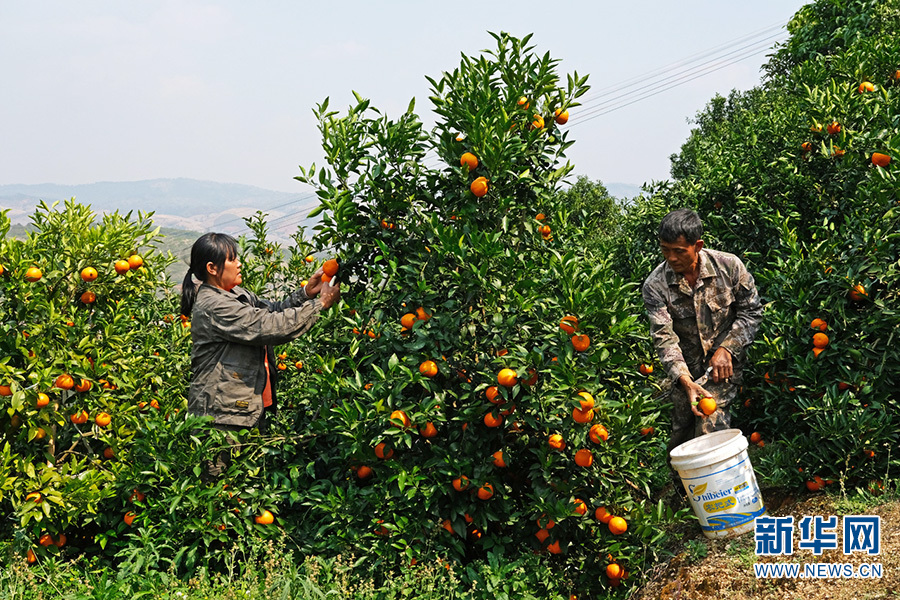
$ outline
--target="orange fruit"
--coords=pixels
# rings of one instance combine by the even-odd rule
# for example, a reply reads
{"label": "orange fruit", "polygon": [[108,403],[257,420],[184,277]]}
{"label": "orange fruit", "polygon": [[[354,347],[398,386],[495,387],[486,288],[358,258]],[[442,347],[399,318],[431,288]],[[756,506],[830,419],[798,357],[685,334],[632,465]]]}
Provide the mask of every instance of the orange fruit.
{"label": "orange fruit", "polygon": [[534,535],[538,538],[539,542],[543,544],[545,540],[550,536],[549,532],[545,529],[541,529]]}
{"label": "orange fruit", "polygon": [[824,348],[828,346],[829,342],[828,336],[825,333],[819,332],[813,335],[813,343],[814,347],[819,348]]}
{"label": "orange fruit", "polygon": [[643,375],[647,376],[653,373],[654,366],[651,364],[642,363],[639,367],[639,372]]}
{"label": "orange fruit", "polygon": [[383,460],[387,460],[394,455],[394,449],[388,446],[385,442],[382,442],[375,447],[375,456]]}
{"label": "orange fruit", "polygon": [[546,217],[544,213],[538,213],[535,217],[536,220],[538,221],[542,221],[546,219]]}
{"label": "orange fruit", "polygon": [[498,427],[502,425],[504,420],[502,416],[498,415],[494,415],[493,412],[487,412],[484,417],[484,422],[486,426],[490,428],[494,428]]}
{"label": "orange fruit", "polygon": [[99,427],[104,427],[110,424],[111,418],[109,414],[104,412],[100,412],[95,418],[95,422]]}
{"label": "orange fruit", "polygon": [[456,534],[455,533],[453,529],[451,521],[448,519],[444,519],[442,523],[442,527],[447,531],[452,534]]}
{"label": "orange fruit", "polygon": [[491,403],[498,404],[502,404],[504,400],[499,395],[499,390],[497,386],[490,386],[485,390],[485,394],[487,398]]}
{"label": "orange fruit", "polygon": [[607,429],[601,424],[594,424],[589,431],[589,437],[592,442],[596,444],[607,441],[609,435]]}
{"label": "orange fruit", "polygon": [[709,397],[705,397],[700,399],[698,403],[698,407],[702,413],[708,416],[715,412],[717,409],[717,403],[713,398]]}
{"label": "orange fruit", "polygon": [[821,331],[825,331],[827,328],[827,323],[823,319],[819,318],[815,318],[810,324],[811,328],[820,330]]}
{"label": "orange fruit", "polygon": [[372,469],[366,465],[361,465],[356,472],[357,477],[361,480],[368,479],[372,474]]}
{"label": "orange fruit", "polygon": [[508,368],[504,368],[498,373],[497,378],[499,384],[505,387],[512,387],[516,385],[518,381],[516,374],[516,372]]}
{"label": "orange fruit", "polygon": [[834,121],[828,125],[826,129],[829,135],[835,135],[841,131],[841,125],[836,121]]}
{"label": "orange fruit", "polygon": [[32,548],[27,549],[26,558],[28,564],[34,564],[37,560],[37,558]]}
{"label": "orange fruit", "polygon": [[891,160],[891,156],[876,152],[871,155],[871,161],[873,165],[878,166],[884,168],[890,164]]}
{"label": "orange fruit", "polygon": [[473,154],[469,152],[465,152],[460,159],[460,166],[468,166],[468,170],[472,171],[477,168],[479,163],[477,157]]}
{"label": "orange fruit", "polygon": [[117,274],[122,275],[126,273],[130,270],[130,265],[128,260],[121,259],[114,262],[114,268]]}
{"label": "orange fruit", "polygon": [[416,315],[417,319],[425,321],[429,320],[433,316],[429,313],[421,306],[416,309]]}
{"label": "orange fruit", "polygon": [[593,396],[589,393],[585,391],[582,391],[577,393],[581,398],[579,401],[581,410],[586,411],[591,409],[594,407],[595,403]]}
{"label": "orange fruit", "polygon": [[544,126],[544,120],[542,116],[538,114],[533,115],[533,120],[530,127],[533,129],[542,129]]}
{"label": "orange fruit", "polygon": [[615,563],[609,563],[606,568],[606,572],[607,576],[611,579],[621,579],[621,578],[625,570],[619,565]]}
{"label": "orange fruit", "polygon": [[461,492],[467,489],[470,483],[468,478],[462,474],[460,477],[453,479],[452,484],[453,488],[457,491]]}
{"label": "orange fruit", "polygon": [[559,554],[563,551],[561,549],[559,540],[556,540],[547,546],[548,551],[549,551],[554,554]]}
{"label": "orange fruit", "polygon": [[801,150],[804,152],[808,152],[812,149],[812,145],[811,142],[807,141],[801,144]]}
{"label": "orange fruit", "polygon": [[257,515],[254,519],[257,524],[266,525],[274,523],[274,515],[268,510],[262,510],[261,514]]}
{"label": "orange fruit", "polygon": [[115,457],[115,453],[113,449],[114,448],[108,447],[106,449],[105,447],[103,454],[106,459],[112,459]]}
{"label": "orange fruit", "polygon": [[595,511],[595,518],[604,524],[608,524],[611,519],[612,519],[613,515],[608,512],[604,506],[599,506]]}
{"label": "orange fruit", "polygon": [[592,409],[582,410],[578,408],[574,408],[572,412],[572,417],[575,422],[580,423],[588,423],[592,421],[594,417],[594,412]]}
{"label": "orange fruit", "polygon": [[307,263],[311,263],[315,261],[315,257],[312,255],[308,255],[304,258]]}
{"label": "orange fruit", "polygon": [[34,439],[37,440],[41,440],[45,438],[46,436],[46,431],[42,428],[38,427],[35,431]]}
{"label": "orange fruit", "polygon": [[579,335],[574,335],[571,339],[572,344],[575,350],[581,352],[587,350],[590,344],[590,337],[584,334]]}
{"label": "orange fruit", "polygon": [[283,371],[287,369],[287,365],[286,364],[282,362],[278,362],[276,366],[276,367],[278,370]]}
{"label": "orange fruit", "polygon": [[609,529],[611,533],[615,535],[619,535],[627,531],[627,522],[621,517],[616,516],[611,518],[608,524]]}
{"label": "orange fruit", "polygon": [[583,500],[576,498],[572,501],[575,505],[575,511],[578,515],[582,516],[587,513],[588,508],[587,507]]}
{"label": "orange fruit", "polygon": [[874,450],[868,449],[864,449],[863,454],[868,458],[874,458],[875,454]]}
{"label": "orange fruit", "polygon": [[74,389],[78,392],[87,392],[92,388],[92,384],[90,380],[86,379],[81,379]]}
{"label": "orange fruit", "polygon": [[26,495],[25,501],[32,501],[36,503],[42,503],[42,495],[38,492],[33,492]]}
{"label": "orange fruit", "polygon": [[539,232],[540,232],[542,236],[549,236],[552,232],[552,228],[548,225],[543,225],[539,228]]}
{"label": "orange fruit", "polygon": [[324,274],[330,277],[334,277],[337,273],[339,269],[339,265],[337,259],[327,259],[323,264],[323,270]]}
{"label": "orange fruit", "polygon": [[561,125],[567,123],[569,116],[569,112],[560,109],[556,109],[554,113],[556,123]]}
{"label": "orange fruit", "polygon": [[397,427],[408,428],[410,425],[410,420],[404,411],[400,410],[396,410],[391,413],[390,418],[393,425]]}
{"label": "orange fruit", "polygon": [[92,267],[85,267],[81,272],[80,276],[84,282],[91,282],[97,279],[98,273],[96,269]]}
{"label": "orange fruit", "polygon": [[56,378],[54,383],[55,387],[65,390],[71,390],[74,386],[74,380],[69,374],[63,373]]}
{"label": "orange fruit", "polygon": [[84,424],[88,422],[89,417],[88,413],[84,410],[83,410],[78,413],[72,414],[70,417],[71,422],[75,424]]}
{"label": "orange fruit", "polygon": [[303,364],[302,361],[296,361],[294,365],[297,370],[301,370],[303,368]]}
{"label": "orange fruit", "polygon": [[26,281],[31,282],[35,282],[41,279],[43,274],[39,268],[35,267],[31,267],[27,269],[24,277]]}
{"label": "orange fruit", "polygon": [[435,437],[438,433],[436,428],[432,422],[427,422],[425,427],[419,429],[421,435],[428,439]]}
{"label": "orange fruit", "polygon": [[810,480],[806,482],[806,487],[807,487],[809,491],[814,492],[819,491],[822,487],[820,483],[814,480]]}
{"label": "orange fruit", "polygon": [[425,360],[420,365],[419,370],[422,375],[430,378],[436,376],[438,372],[438,368],[435,362],[431,360]]}
{"label": "orange fruit", "polygon": [[471,184],[470,187],[470,191],[477,197],[482,197],[486,195],[489,188],[488,181],[484,176],[476,178]]}
{"label": "orange fruit", "polygon": [[754,432],[750,434],[749,440],[750,442],[755,444],[761,440],[762,438],[760,433],[758,432]]}
{"label": "orange fruit", "polygon": [[95,293],[90,290],[86,290],[88,291],[83,292],[80,297],[80,301],[84,304],[92,304],[96,301],[97,297]]}
{"label": "orange fruit", "polygon": [[859,93],[864,93],[874,91],[874,84],[868,81],[863,81],[858,88]]}
{"label": "orange fruit", "polygon": [[538,379],[538,375],[537,371],[533,368],[529,368],[527,372],[529,376],[528,379],[524,380],[524,383],[529,386],[533,386],[537,383]]}
{"label": "orange fruit", "polygon": [[487,500],[491,498],[494,493],[493,486],[489,483],[486,482],[478,489],[477,494],[478,498],[482,500]]}
{"label": "orange fruit", "polygon": [[526,96],[521,96],[517,101],[517,105],[522,107],[525,109],[529,108],[530,104]]}
{"label": "orange fruit", "polygon": [[[155,409],[159,409],[160,407],[158,400],[154,398],[155,399],[152,399],[150,403],[150,407]],[[113,389],[115,389],[115,386],[113,386]]]}
{"label": "orange fruit", "polygon": [[564,316],[560,323],[560,328],[570,335],[574,334],[578,327],[578,321],[577,317],[572,315]]}
{"label": "orange fruit", "polygon": [[411,329],[416,321],[417,319],[416,315],[412,313],[407,313],[400,318],[401,326],[407,329]]}
{"label": "orange fruit", "polygon": [[502,468],[507,466],[506,461],[505,463],[503,452],[501,449],[492,454],[493,460],[493,464],[498,467]]}
{"label": "orange fruit", "polygon": [[860,302],[866,298],[867,298],[868,294],[864,286],[858,284],[848,292],[849,297],[852,301],[856,302]]}
{"label": "orange fruit", "polygon": [[133,254],[127,259],[130,269],[135,270],[139,268],[143,265],[143,260],[141,256],[137,254]]}
{"label": "orange fruit", "polygon": [[50,401],[49,397],[43,393],[39,393],[36,402],[36,408],[42,408],[49,405]]}
{"label": "orange fruit", "polygon": [[565,446],[565,442],[560,434],[552,434],[548,440],[548,444],[551,449],[558,450],[562,450]]}
{"label": "orange fruit", "polygon": [[7,397],[12,395],[12,391],[10,386],[6,385],[0,385],[0,396],[5,397]]}
{"label": "orange fruit", "polygon": [[593,456],[591,451],[587,449],[579,449],[575,454],[575,458],[574,458],[576,465],[586,468],[591,466],[593,462]]}
{"label": "orange fruit", "polygon": [[53,543],[59,548],[62,548],[66,543],[67,539],[65,535],[65,534],[60,533],[56,542]]}
{"label": "orange fruit", "polygon": [[651,426],[650,427],[646,427],[641,429],[640,431],[642,435],[647,436],[647,435],[651,435],[655,432],[655,428]]}
{"label": "orange fruit", "polygon": [[124,515],[123,519],[126,524],[127,525],[131,527],[137,515],[133,512],[129,512]]}

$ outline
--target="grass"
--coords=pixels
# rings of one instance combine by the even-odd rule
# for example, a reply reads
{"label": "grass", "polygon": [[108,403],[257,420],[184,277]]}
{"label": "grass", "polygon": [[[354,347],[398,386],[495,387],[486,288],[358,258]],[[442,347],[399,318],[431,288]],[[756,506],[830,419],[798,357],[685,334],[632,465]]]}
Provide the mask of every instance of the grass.
{"label": "grass", "polygon": [[437,560],[383,573],[366,573],[367,566],[351,555],[340,555],[330,559],[312,556],[297,559],[273,541],[262,542],[251,552],[235,549],[221,572],[198,571],[188,579],[181,579],[173,572],[123,565],[118,571],[85,558],[70,562],[46,560],[29,567],[20,557],[10,561],[0,572],[0,597],[11,600],[40,600],[52,598],[62,600],[141,598],[169,600],[320,600],[334,598],[357,600],[446,599],[565,599],[558,591],[558,576],[545,561],[533,556],[524,556],[518,560],[505,561],[497,559],[468,565],[462,573],[452,563]]}

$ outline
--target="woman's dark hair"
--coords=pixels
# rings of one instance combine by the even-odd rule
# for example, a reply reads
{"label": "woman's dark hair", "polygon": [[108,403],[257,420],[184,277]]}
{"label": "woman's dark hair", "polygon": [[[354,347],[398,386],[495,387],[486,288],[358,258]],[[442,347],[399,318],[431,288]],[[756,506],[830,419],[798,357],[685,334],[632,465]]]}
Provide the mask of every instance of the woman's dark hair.
{"label": "woman's dark hair", "polygon": [[661,221],[658,234],[661,240],[668,243],[676,243],[680,237],[684,237],[686,243],[693,244],[702,238],[703,230],[702,222],[698,214],[694,211],[688,208],[681,208],[669,212]]}
{"label": "woman's dark hair", "polygon": [[202,282],[206,282],[208,275],[206,267],[207,263],[213,263],[220,272],[224,266],[225,261],[234,259],[238,253],[238,245],[236,240],[228,234],[211,232],[203,235],[194,242],[191,252],[189,269],[182,283],[181,298],[181,313],[186,316],[190,316],[197,292],[197,288],[192,280],[192,276]]}

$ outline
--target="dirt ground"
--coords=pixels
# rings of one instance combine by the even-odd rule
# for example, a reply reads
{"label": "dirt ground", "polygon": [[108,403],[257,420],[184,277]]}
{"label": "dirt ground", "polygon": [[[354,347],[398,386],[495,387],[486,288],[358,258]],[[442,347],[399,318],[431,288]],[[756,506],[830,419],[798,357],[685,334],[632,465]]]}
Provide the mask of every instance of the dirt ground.
{"label": "dirt ground", "polygon": [[[683,535],[676,549],[677,555],[666,563],[658,565],[647,583],[632,597],[641,600],[855,600],[900,599],[900,501],[884,502],[877,498],[867,503],[859,501],[842,501],[839,495],[804,495],[799,498],[774,490],[762,490],[769,516],[795,516],[794,554],[759,558],[755,552],[754,531],[730,540],[707,540],[694,521],[673,536]],[[838,515],[838,543],[842,540],[841,515],[881,515],[881,553],[877,557],[857,552],[845,557],[841,547],[816,556],[809,550],[797,550],[800,518],[817,515],[827,517]],[[881,579],[756,579],[753,567],[755,562],[808,563],[850,563],[856,566],[862,563],[880,564],[884,571]]]}

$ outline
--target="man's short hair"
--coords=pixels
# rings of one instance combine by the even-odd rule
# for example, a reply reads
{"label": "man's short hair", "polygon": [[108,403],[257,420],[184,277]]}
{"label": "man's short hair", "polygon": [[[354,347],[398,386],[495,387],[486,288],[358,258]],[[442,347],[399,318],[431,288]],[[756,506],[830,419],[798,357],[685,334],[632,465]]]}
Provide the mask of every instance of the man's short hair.
{"label": "man's short hair", "polygon": [[683,237],[688,244],[693,244],[702,238],[703,230],[702,222],[698,214],[694,211],[688,208],[681,208],[669,212],[661,221],[658,234],[661,240],[668,243],[676,243],[680,237]]}

